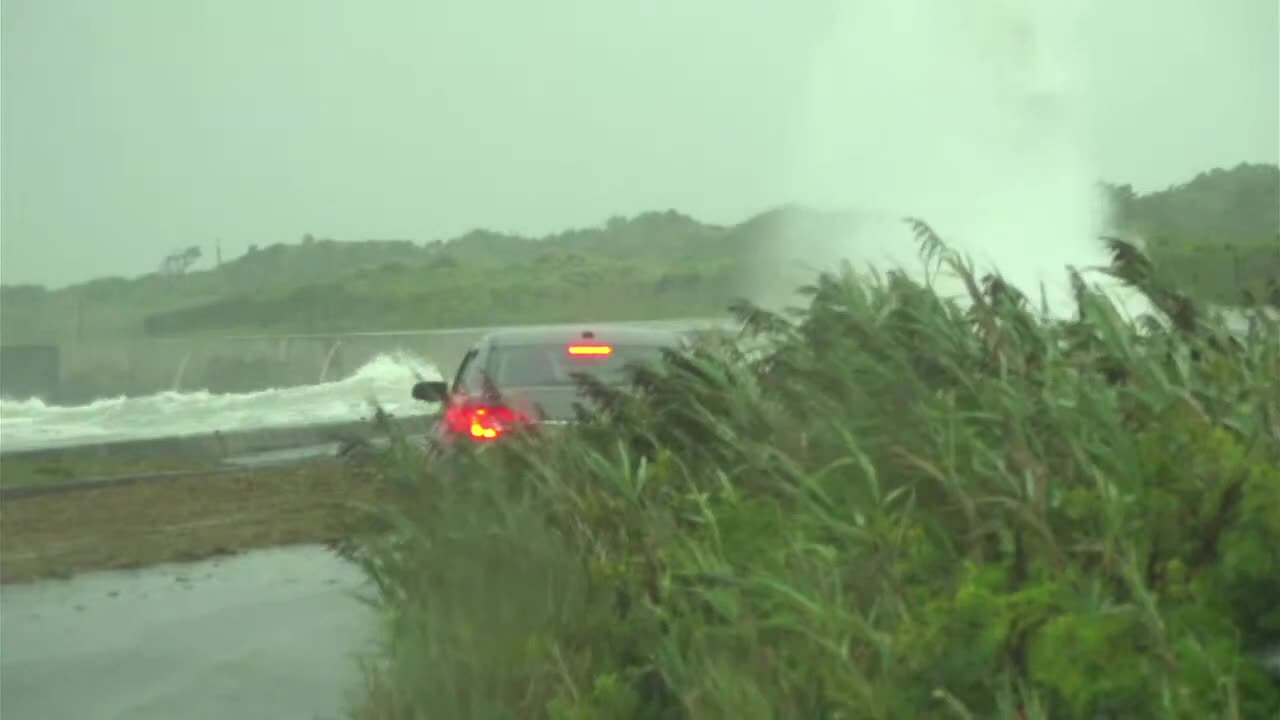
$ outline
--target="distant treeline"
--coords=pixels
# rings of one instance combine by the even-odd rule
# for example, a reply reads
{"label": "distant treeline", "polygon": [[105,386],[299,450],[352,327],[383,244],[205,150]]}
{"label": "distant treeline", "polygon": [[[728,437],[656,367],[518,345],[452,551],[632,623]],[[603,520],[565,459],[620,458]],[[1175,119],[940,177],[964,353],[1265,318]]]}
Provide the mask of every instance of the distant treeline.
{"label": "distant treeline", "polygon": [[[732,301],[750,292],[753,279],[759,277],[762,251],[778,244],[822,242],[847,234],[849,217],[785,207],[732,226],[709,225],[674,211],[652,212],[538,239],[478,230],[451,240],[418,244],[408,241],[341,242],[306,235],[301,242],[254,249],[211,270],[151,274],[135,279],[103,278],[55,291],[32,285],[0,287],[0,333],[6,343],[240,332],[332,332],[356,329],[406,329],[581,319],[620,320],[720,313]],[[1122,231],[1142,237],[1154,261],[1173,284],[1202,299],[1225,305],[1265,297],[1280,274],[1280,169],[1272,165],[1243,165],[1201,174],[1186,184],[1142,196],[1127,186],[1108,186]]]}

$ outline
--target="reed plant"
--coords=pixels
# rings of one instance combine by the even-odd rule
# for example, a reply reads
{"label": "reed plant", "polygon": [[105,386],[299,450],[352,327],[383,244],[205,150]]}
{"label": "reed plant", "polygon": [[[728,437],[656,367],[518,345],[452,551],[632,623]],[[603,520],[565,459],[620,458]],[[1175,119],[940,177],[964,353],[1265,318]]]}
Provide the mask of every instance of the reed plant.
{"label": "reed plant", "polygon": [[[363,718],[733,719],[1048,718],[1280,718],[1280,679],[1268,667],[1267,650],[1280,644],[1280,324],[1262,313],[1235,334],[1158,279],[1138,248],[1113,239],[1110,273],[1149,298],[1151,315],[1128,319],[1084,273],[1069,269],[1077,293],[1074,318],[1051,318],[996,274],[981,276],[921,222],[913,221],[927,273],[866,277],[845,266],[805,288],[807,307],[778,314],[742,303],[743,336],[668,355],[661,368],[637,368],[627,389],[582,384],[593,401],[577,427],[462,452],[457,482],[438,477],[410,443],[398,442],[385,460],[394,499],[373,513],[378,523],[345,550],[375,581],[385,641],[358,713]],[[964,298],[944,298],[934,285],[943,273],[961,282]]]}

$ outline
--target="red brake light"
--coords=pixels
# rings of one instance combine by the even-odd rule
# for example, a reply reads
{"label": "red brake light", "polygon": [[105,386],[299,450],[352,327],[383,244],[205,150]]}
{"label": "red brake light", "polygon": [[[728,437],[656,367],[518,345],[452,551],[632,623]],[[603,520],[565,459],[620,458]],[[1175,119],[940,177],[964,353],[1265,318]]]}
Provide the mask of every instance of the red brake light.
{"label": "red brake light", "polygon": [[614,348],[610,345],[598,344],[577,344],[568,346],[568,354],[574,356],[607,356],[612,354]]}
{"label": "red brake light", "polygon": [[469,436],[472,440],[483,441],[495,439],[525,419],[521,414],[503,406],[485,406],[463,405],[450,407],[445,412],[444,420],[446,427],[450,432]]}

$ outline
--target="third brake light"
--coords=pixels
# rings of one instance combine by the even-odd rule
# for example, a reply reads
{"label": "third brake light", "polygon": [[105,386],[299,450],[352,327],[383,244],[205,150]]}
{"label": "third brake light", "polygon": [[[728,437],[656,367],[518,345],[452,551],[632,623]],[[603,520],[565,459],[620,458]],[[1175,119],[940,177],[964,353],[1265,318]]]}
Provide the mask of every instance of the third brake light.
{"label": "third brake light", "polygon": [[613,352],[613,346],[605,344],[573,344],[568,346],[567,353],[572,356],[610,356]]}

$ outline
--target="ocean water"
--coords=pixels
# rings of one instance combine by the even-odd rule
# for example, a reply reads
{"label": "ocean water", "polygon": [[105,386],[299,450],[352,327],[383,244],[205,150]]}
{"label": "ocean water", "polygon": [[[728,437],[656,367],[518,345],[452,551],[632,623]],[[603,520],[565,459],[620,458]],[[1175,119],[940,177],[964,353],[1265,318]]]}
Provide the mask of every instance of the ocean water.
{"label": "ocean water", "polygon": [[332,382],[246,393],[218,394],[204,391],[186,392],[164,392],[145,396],[105,399],[78,406],[49,405],[38,399],[22,400],[0,399],[0,452],[185,435],[371,419],[376,405],[395,415],[403,415],[431,409],[410,397],[411,386],[420,379],[441,379],[440,371],[425,359],[406,353],[379,354],[348,377]]}

